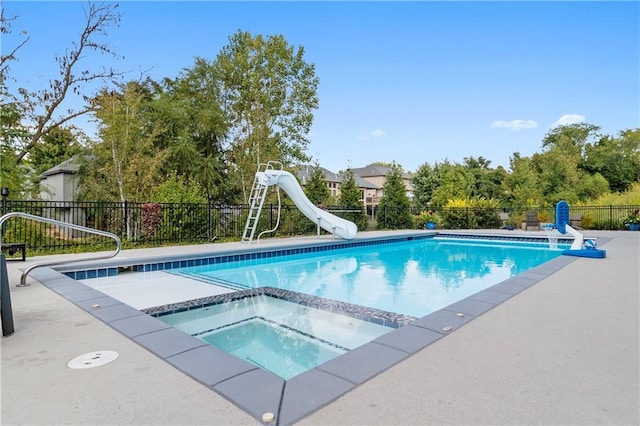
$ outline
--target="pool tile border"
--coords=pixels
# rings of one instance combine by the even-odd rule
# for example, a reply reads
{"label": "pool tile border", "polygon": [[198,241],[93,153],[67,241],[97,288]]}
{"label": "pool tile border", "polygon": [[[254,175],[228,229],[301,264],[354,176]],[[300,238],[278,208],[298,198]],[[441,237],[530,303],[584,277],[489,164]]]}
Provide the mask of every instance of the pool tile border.
{"label": "pool tile border", "polygon": [[320,297],[272,287],[265,286],[253,289],[221,294],[193,300],[143,309],[141,311],[149,315],[157,317],[210,306],[258,296],[266,296],[342,315],[396,329],[415,320],[415,317],[395,313]]}
{"label": "pool tile border", "polygon": [[[506,280],[456,303],[412,322],[313,369],[286,381],[249,363],[232,356],[189,335],[168,327],[159,320],[88,287],[66,275],[50,268],[42,268],[31,272],[32,277],[116,330],[241,408],[260,422],[262,414],[268,411],[276,414],[276,421],[271,424],[288,425],[297,422],[374,377],[457,329],[578,259],[571,256],[561,256],[520,275]],[[210,369],[211,365],[224,365],[224,369]]]}
{"label": "pool tile border", "polygon": [[[150,259],[145,262],[131,262],[126,266],[135,272],[147,272],[168,270],[188,267],[201,266],[231,262],[254,260],[260,260],[275,257],[337,250],[342,249],[427,239],[433,238],[437,233],[427,233],[419,235],[401,236],[373,239],[365,239],[358,241],[347,241],[339,240],[317,244],[309,243],[298,247],[275,249],[266,249],[262,250],[248,246],[246,250],[241,252],[233,251],[211,255],[203,255],[199,257],[169,261],[158,259]],[[118,275],[119,267],[111,265],[114,261],[104,261],[105,267],[85,267],[79,270],[65,266],[55,269],[74,279],[79,280]]]}

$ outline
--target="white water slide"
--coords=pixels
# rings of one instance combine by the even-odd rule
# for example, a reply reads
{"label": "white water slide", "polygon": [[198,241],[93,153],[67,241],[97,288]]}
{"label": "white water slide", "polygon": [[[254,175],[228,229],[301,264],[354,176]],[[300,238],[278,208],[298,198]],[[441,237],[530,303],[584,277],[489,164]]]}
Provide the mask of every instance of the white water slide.
{"label": "white water slide", "polygon": [[268,186],[277,185],[284,190],[300,211],[309,219],[325,230],[341,238],[348,239],[353,239],[357,233],[357,224],[339,217],[315,206],[306,196],[302,188],[295,177],[287,171],[271,169],[268,164],[265,170],[256,172],[251,199],[251,210],[247,220],[243,237],[243,242],[252,240],[266,194],[266,189]]}

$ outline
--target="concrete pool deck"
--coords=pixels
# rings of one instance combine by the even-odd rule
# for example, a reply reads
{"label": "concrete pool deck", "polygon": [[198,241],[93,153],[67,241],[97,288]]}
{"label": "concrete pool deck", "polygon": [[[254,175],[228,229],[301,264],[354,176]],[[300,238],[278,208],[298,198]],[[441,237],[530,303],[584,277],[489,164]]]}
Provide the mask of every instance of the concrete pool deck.
{"label": "concrete pool deck", "polygon": [[[298,424],[639,424],[639,333],[640,233],[626,232],[586,231],[585,235],[611,239],[602,247],[608,252],[605,259],[579,258],[520,293],[299,421]],[[17,287],[22,269],[31,264],[62,258],[49,256],[8,263],[16,333],[2,340],[2,424],[258,424],[254,418],[66,299],[31,279],[29,287]],[[113,350],[120,354],[118,360],[101,367],[82,370],[68,369],[67,362],[78,355],[99,350]],[[141,257],[164,254],[210,252],[230,245],[217,243],[212,245],[128,250],[118,257]],[[264,241],[262,247],[288,243],[292,240]],[[530,235],[534,232],[505,231],[506,235]],[[78,261],[78,255],[65,257]]]}

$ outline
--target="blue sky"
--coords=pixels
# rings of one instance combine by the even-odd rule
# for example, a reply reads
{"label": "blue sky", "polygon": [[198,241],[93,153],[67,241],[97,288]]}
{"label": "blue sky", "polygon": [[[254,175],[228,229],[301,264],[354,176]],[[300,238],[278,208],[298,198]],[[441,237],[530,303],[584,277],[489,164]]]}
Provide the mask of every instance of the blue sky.
{"label": "blue sky", "polygon": [[[397,162],[410,172],[423,164],[483,156],[494,166],[507,166],[514,151],[526,156],[540,151],[543,136],[558,123],[587,122],[601,127],[605,134],[616,135],[622,130],[640,127],[640,2],[308,2],[122,1],[118,10],[123,14],[120,26],[110,28],[108,42],[124,59],[90,55],[85,62],[112,66],[136,80],[144,70],[152,79],[176,78],[182,69],[193,67],[195,56],[213,60],[237,30],[263,35],[282,34],[291,46],[304,46],[306,62],[314,64],[319,78],[319,108],[316,112],[307,153],[331,171],[363,166],[374,161]],[[56,74],[55,54],[62,54],[77,38],[84,23],[83,2],[4,1],[5,15],[18,15],[12,26],[13,34],[2,38],[2,51],[5,55],[23,29],[31,38],[18,54],[19,61],[11,64],[11,75],[19,80],[17,84],[35,90]]]}

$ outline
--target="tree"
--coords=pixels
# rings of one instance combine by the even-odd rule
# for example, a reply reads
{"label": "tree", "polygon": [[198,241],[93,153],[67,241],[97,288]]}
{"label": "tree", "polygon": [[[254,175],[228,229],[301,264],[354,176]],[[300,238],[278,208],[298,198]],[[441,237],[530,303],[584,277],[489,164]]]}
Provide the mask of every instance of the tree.
{"label": "tree", "polygon": [[[98,41],[97,36],[107,36],[107,28],[112,25],[118,25],[120,20],[120,14],[116,12],[118,3],[89,3],[88,10],[85,9],[86,22],[79,39],[64,55],[55,58],[59,68],[59,76],[49,81],[49,88],[34,92],[30,92],[25,88],[17,89],[21,98],[19,102],[24,113],[22,119],[33,124],[33,128],[28,136],[17,149],[16,156],[16,164],[21,163],[27,156],[41,141],[44,135],[76,118],[94,110],[94,106],[89,103],[78,109],[69,109],[62,111],[64,107],[64,101],[72,94],[81,96],[84,86],[93,82],[107,82],[118,74],[112,69],[103,67],[96,71],[88,69],[78,69],[81,65],[82,60],[92,51],[104,54],[115,55],[108,44]],[[8,55],[2,57],[3,67],[6,61],[15,55],[15,49]],[[85,101],[89,100],[88,96],[84,96]]]}
{"label": "tree", "polygon": [[316,204],[326,204],[330,197],[330,193],[327,184],[326,178],[324,173],[317,160],[311,170],[311,173],[307,182],[304,190],[307,197],[312,202]]}
{"label": "tree", "polygon": [[383,187],[383,195],[380,201],[378,213],[378,228],[385,229],[409,229],[413,228],[413,220],[410,209],[411,205],[410,201],[406,193],[406,188],[402,180],[402,168],[394,163]]}
{"label": "tree", "polygon": [[542,200],[542,194],[540,186],[540,177],[536,172],[532,162],[531,158],[522,156],[517,151],[510,158],[510,163],[509,172],[503,182],[502,188],[505,194],[506,203],[512,206],[537,206]]}
{"label": "tree", "polygon": [[154,99],[150,105],[150,118],[152,122],[161,123],[162,132],[156,142],[159,147],[168,150],[167,162],[164,168],[167,172],[174,173],[197,181],[210,199],[220,203],[233,202],[237,194],[229,177],[225,159],[223,143],[227,129],[226,119],[220,103],[220,81],[215,77],[213,64],[202,58],[196,58],[195,64],[190,68],[185,70],[175,79],[165,79],[162,85],[154,84]]}
{"label": "tree", "polygon": [[490,161],[481,156],[477,158],[471,157],[465,157],[463,165],[467,167],[473,176],[473,183],[470,192],[470,197],[499,200],[503,198],[503,193],[501,189],[501,184],[506,175],[506,171],[501,167],[493,170],[490,166]]}
{"label": "tree", "polygon": [[340,185],[340,192],[338,201],[339,205],[346,207],[358,207],[362,206],[361,193],[356,183],[353,171],[349,168],[341,172],[342,181]]}
{"label": "tree", "polygon": [[598,141],[592,144],[587,144],[585,148],[585,155],[583,167],[585,170],[592,174],[598,173],[604,177],[609,184],[611,191],[618,192],[623,192],[629,189],[636,182],[640,180],[640,128],[634,130],[628,129],[620,132],[619,138],[604,136]]}
{"label": "tree", "polygon": [[543,150],[550,149],[557,147],[564,151],[567,155],[571,155],[577,157],[581,157],[586,145],[590,139],[597,138],[600,127],[598,126],[586,123],[576,123],[578,124],[562,125],[551,129],[544,137],[542,143]]}
{"label": "tree", "polygon": [[136,82],[130,82],[119,86],[121,92],[104,90],[95,100],[96,116],[99,121],[99,134],[101,141],[93,146],[89,155],[84,157],[85,166],[81,168],[82,191],[86,198],[99,200],[140,201],[149,197],[152,190],[160,181],[162,166],[166,158],[166,151],[153,146],[160,131],[157,127],[148,128],[144,112],[144,89]]}
{"label": "tree", "polygon": [[227,134],[227,159],[241,186],[244,202],[247,202],[251,183],[259,164],[274,160],[282,162],[286,166],[292,163],[309,161],[305,151],[309,142],[307,137],[313,121],[313,110],[318,107],[317,88],[319,81],[315,74],[315,66],[304,61],[304,47],[290,47],[282,35],[260,36],[253,37],[249,32],[239,31],[233,35],[217,57],[214,65],[215,73],[221,84],[221,100],[229,127]]}
{"label": "tree", "polygon": [[53,129],[43,136],[41,143],[35,146],[29,157],[29,162],[38,175],[51,168],[67,160],[80,153],[83,148],[77,143],[73,132],[67,128],[60,127]]}
{"label": "tree", "polygon": [[439,185],[439,172],[437,163],[432,166],[428,163],[424,163],[416,170],[411,179],[414,190],[414,205],[421,210],[428,210],[431,206],[433,195],[436,189]]}
{"label": "tree", "polygon": [[437,186],[434,190],[432,197],[432,204],[435,206],[445,206],[450,199],[463,199],[470,198],[475,183],[473,174],[467,167],[446,161],[438,166],[439,181]]}
{"label": "tree", "polygon": [[[28,169],[23,165],[16,164],[16,155],[20,141],[29,136],[29,131],[21,122],[21,114],[18,108],[17,104],[9,102],[0,104],[0,186],[8,188],[12,197],[24,196],[33,191],[30,185],[31,181],[28,178]],[[1,99],[6,99],[3,95]]]}
{"label": "tree", "polygon": [[199,185],[199,183],[192,178],[181,177],[172,173],[165,180],[152,191],[150,200],[160,203],[190,203],[197,204],[206,203],[207,199],[203,196],[203,192]]}
{"label": "tree", "polygon": [[340,194],[338,201],[339,205],[347,209],[360,210],[357,212],[344,217],[353,221],[361,230],[367,228],[367,219],[362,200],[362,195],[360,190],[357,185],[353,171],[350,168],[341,172]]}
{"label": "tree", "polygon": [[[32,191],[28,177],[26,167],[21,167],[16,161],[16,155],[23,143],[29,136],[29,129],[23,123],[24,112],[21,104],[17,102],[14,94],[10,93],[6,84],[8,77],[11,61],[16,60],[16,53],[28,42],[29,38],[25,37],[5,55],[6,47],[3,42],[4,51],[0,55],[0,186],[8,188],[12,198],[23,197]],[[11,34],[11,23],[17,18],[13,16],[6,16],[4,8],[0,4],[0,35]]]}

